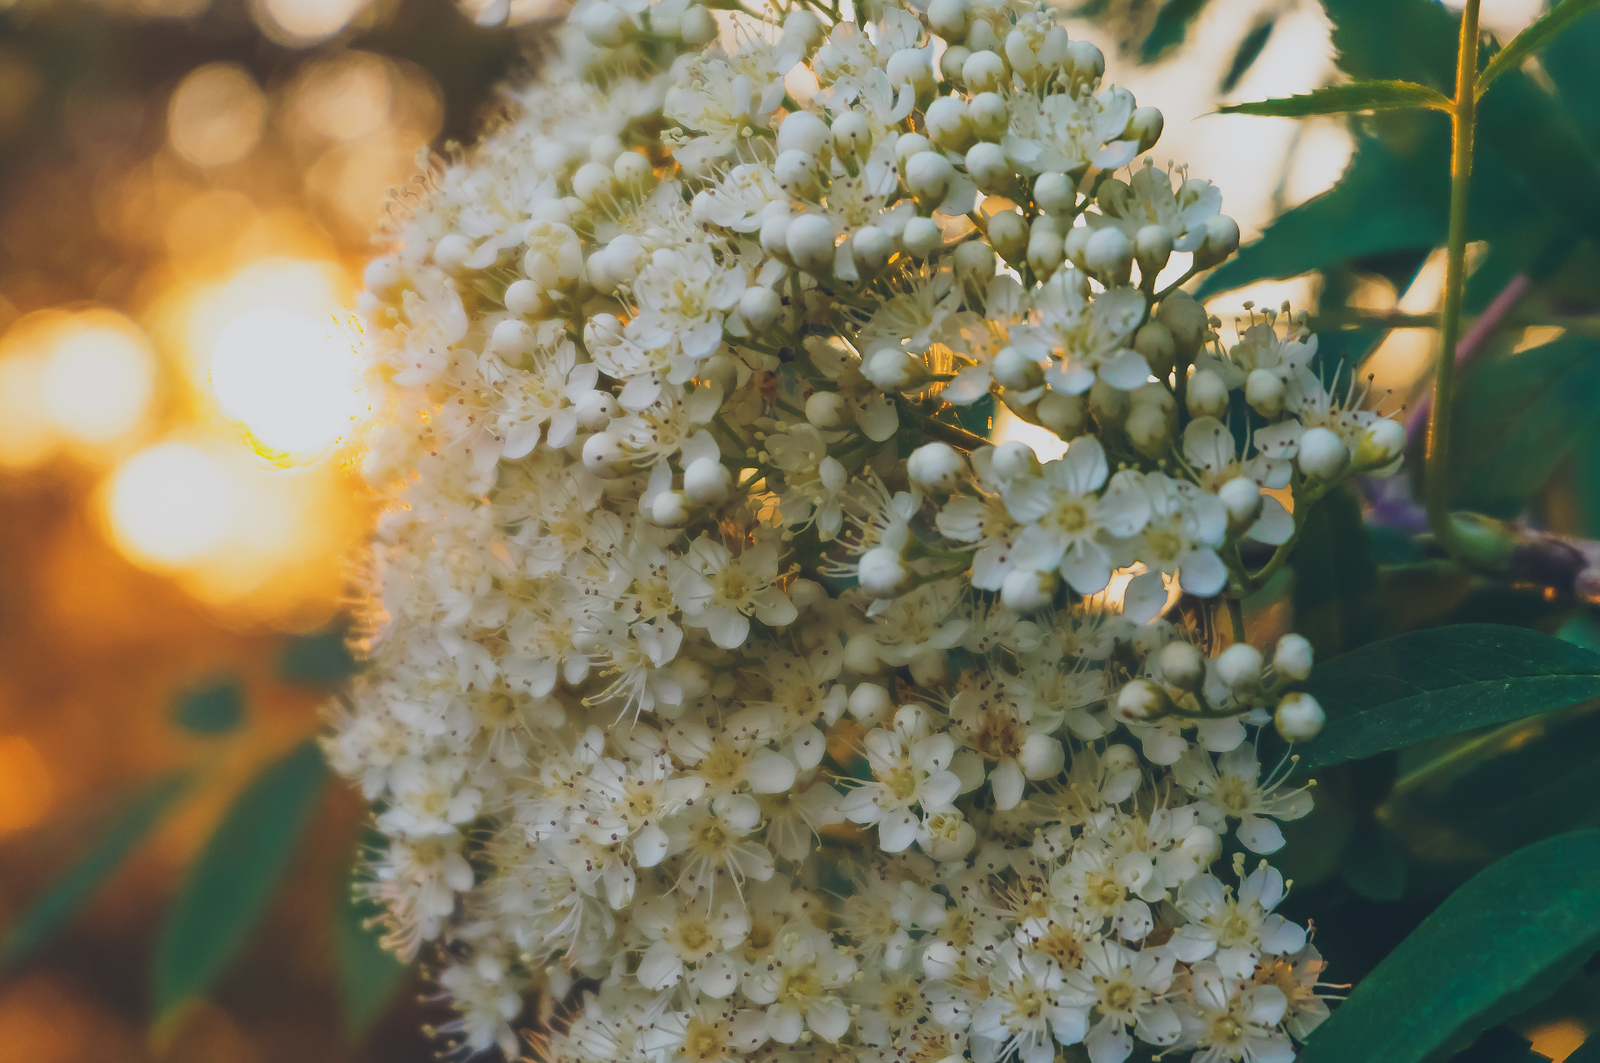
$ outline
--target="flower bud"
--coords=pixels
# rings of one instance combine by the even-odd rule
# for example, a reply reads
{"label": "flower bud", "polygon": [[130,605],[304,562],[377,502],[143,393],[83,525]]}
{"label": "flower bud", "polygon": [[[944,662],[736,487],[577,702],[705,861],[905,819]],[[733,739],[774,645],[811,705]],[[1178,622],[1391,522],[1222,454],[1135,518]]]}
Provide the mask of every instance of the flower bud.
{"label": "flower bud", "polygon": [[1192,355],[1205,340],[1209,330],[1207,314],[1202,306],[1187,292],[1180,289],[1171,293],[1163,299],[1156,313],[1156,318],[1169,329],[1175,341],[1178,352],[1186,356]]}
{"label": "flower bud", "polygon": [[1196,690],[1205,677],[1205,657],[1198,648],[1185,641],[1173,641],[1164,646],[1157,656],[1157,665],[1163,679],[1172,686],[1188,691]]}
{"label": "flower bud", "polygon": [[1034,201],[1041,211],[1053,215],[1065,215],[1070,213],[1076,205],[1077,195],[1074,182],[1062,173],[1047,172],[1039,175],[1034,182]]}
{"label": "flower bud", "polygon": [[798,268],[816,274],[826,274],[831,272],[835,262],[837,234],[831,219],[822,214],[805,214],[794,218],[788,226],[785,237],[785,244],[794,263]]}
{"label": "flower bud", "polygon": [[951,44],[957,44],[966,37],[970,10],[967,0],[930,0],[926,10],[930,29]]}
{"label": "flower bud", "polygon": [[[844,664],[851,671],[865,675],[881,671],[884,667],[879,650],[879,645],[870,635],[863,633],[852,636],[846,641],[844,651]],[[858,719],[865,721],[863,717],[857,715]]]}
{"label": "flower bud", "polygon": [[1344,471],[1349,461],[1349,452],[1342,439],[1332,430],[1318,427],[1307,429],[1301,436],[1297,461],[1302,472],[1311,477],[1326,480],[1334,478]]}
{"label": "flower bud", "polygon": [[1186,393],[1186,405],[1191,417],[1212,417],[1219,418],[1227,411],[1229,403],[1228,389],[1220,376],[1212,370],[1202,369],[1193,373],[1188,379]]}
{"label": "flower bud", "polygon": [[780,188],[793,198],[811,200],[817,197],[821,189],[815,156],[800,149],[791,149],[779,154],[774,165],[774,175]]}
{"label": "flower bud", "polygon": [[1018,755],[1018,762],[1027,778],[1037,781],[1054,778],[1065,768],[1065,752],[1060,741],[1046,734],[1033,734],[1028,737]]}
{"label": "flower bud", "polygon": [[868,274],[877,273],[885,267],[894,249],[894,240],[887,232],[874,226],[863,226],[854,233],[851,243],[852,256],[859,271]]}
{"label": "flower bud", "polygon": [[[866,726],[872,726],[885,719],[893,712],[894,704],[891,695],[884,686],[874,683],[860,683],[851,691],[846,705],[852,717]],[[873,643],[873,654],[876,661],[876,643]],[[852,669],[858,671],[864,669]]]}
{"label": "flower bud", "polygon": [[1143,325],[1135,334],[1133,347],[1145,360],[1153,375],[1160,379],[1166,379],[1172,372],[1176,352],[1174,340],[1169,329],[1159,321],[1153,320]]}
{"label": "flower bud", "polygon": [[399,266],[393,256],[381,256],[369,262],[363,271],[363,283],[366,290],[377,295],[385,295],[399,287],[403,279]]}
{"label": "flower bud", "polygon": [[1355,455],[1357,464],[1366,470],[1387,465],[1402,456],[1406,443],[1405,428],[1397,422],[1386,418],[1380,418],[1372,423],[1363,433],[1358,442]]}
{"label": "flower bud", "polygon": [[1035,477],[1041,474],[1042,468],[1034,451],[1025,444],[1018,441],[1009,441],[994,448],[990,460],[990,471],[994,478],[1002,483],[1024,477]]}
{"label": "flower bud", "polygon": [[968,240],[957,245],[954,254],[954,271],[958,280],[967,286],[981,290],[996,275],[997,267],[995,252],[988,244],[978,240]]}
{"label": "flower bud", "polygon": [[588,40],[597,47],[612,48],[625,44],[631,37],[635,28],[627,13],[606,0],[599,0],[586,9],[582,17],[581,28]]}
{"label": "flower bud", "polygon": [[906,187],[921,205],[936,206],[943,201],[948,192],[955,173],[953,166],[941,152],[929,150],[911,156],[906,163],[905,177]]}
{"label": "flower bud", "polygon": [[[1001,38],[996,31],[994,22],[987,18],[974,18],[969,24],[966,45],[972,52],[987,51],[999,53],[1002,48]],[[1005,26],[1009,32],[1009,25]]]}
{"label": "flower bud", "polygon": [[1263,660],[1260,652],[1248,643],[1235,643],[1223,651],[1216,660],[1217,676],[1231,689],[1242,692],[1253,691],[1259,687],[1262,678]]}
{"label": "flower bud", "polygon": [[1159,140],[1164,128],[1164,116],[1158,108],[1146,106],[1135,109],[1123,133],[1123,139],[1133,139],[1137,141],[1137,152],[1142,153],[1148,151]]}
{"label": "flower bud", "polygon": [[1140,678],[1132,680],[1123,686],[1116,699],[1116,709],[1123,719],[1134,721],[1156,718],[1166,714],[1172,707],[1171,699],[1161,687],[1149,680]]}
{"label": "flower bud", "polygon": [[902,244],[911,255],[918,258],[927,258],[943,246],[943,234],[938,224],[930,218],[916,217],[908,220],[902,233]]}
{"label": "flower bud", "polygon": [[939,60],[939,73],[946,83],[958,88],[963,86],[962,72],[966,59],[970,57],[972,51],[961,45],[951,45],[945,49]]}
{"label": "flower bud", "polygon": [[1038,387],[1043,381],[1043,368],[1040,363],[1028,357],[1014,347],[1008,346],[1001,349],[993,358],[992,371],[993,378],[1004,387],[1023,391]]}
{"label": "flower bud", "polygon": [[1047,280],[1060,266],[1063,259],[1063,240],[1054,230],[1042,228],[1036,225],[1030,234],[1027,251],[1027,263],[1041,281]]}
{"label": "flower bud", "polygon": [[587,469],[602,479],[613,479],[629,472],[630,464],[619,440],[608,432],[601,431],[589,436],[582,448],[582,462]]}
{"label": "flower bud", "polygon": [[1173,236],[1164,226],[1152,224],[1140,228],[1134,237],[1134,256],[1139,265],[1142,281],[1151,280],[1167,265],[1174,247]]}
{"label": "flower bud", "polygon": [[1014,172],[1003,148],[998,144],[985,141],[975,145],[967,152],[965,160],[968,175],[979,190],[989,193],[1002,192],[1013,182]]}
{"label": "flower bud", "polygon": [[924,825],[923,832],[918,838],[918,843],[932,860],[942,863],[962,861],[975,845],[977,840],[976,830],[958,810],[931,816]]}
{"label": "flower bud", "polygon": [[1304,636],[1291,633],[1281,637],[1275,646],[1272,664],[1274,671],[1279,678],[1287,681],[1296,682],[1306,680],[1311,673],[1314,661],[1314,650],[1311,643]]}
{"label": "flower bud", "polygon": [[914,582],[915,576],[904,564],[899,551],[888,547],[880,546],[871,549],[862,554],[858,564],[858,581],[862,590],[872,597],[881,598],[895,597],[909,589]]}
{"label": "flower bud", "polygon": [[906,464],[906,473],[909,480],[921,488],[948,493],[960,485],[967,476],[968,469],[965,457],[954,448],[942,442],[932,442],[919,447],[908,456]]}
{"label": "flower bud", "polygon": [[[1063,236],[1063,249],[1065,258],[1079,269],[1088,271],[1086,256],[1088,242],[1095,235],[1095,231],[1082,224],[1068,230]],[[1043,216],[1038,221],[1044,221],[1047,216]]]}
{"label": "flower bud", "polygon": [[539,201],[532,205],[529,212],[531,219],[535,221],[549,221],[570,227],[573,219],[573,212],[565,199],[547,198]]}
{"label": "flower bud", "polygon": [[873,140],[871,126],[864,114],[854,111],[847,111],[840,114],[835,118],[831,127],[832,138],[835,152],[841,159],[865,157],[870,151]]}
{"label": "flower bud", "polygon": [[1133,257],[1133,246],[1124,233],[1116,227],[1106,227],[1093,233],[1085,246],[1084,259],[1088,271],[1104,279],[1108,286],[1126,284],[1130,276]]}
{"label": "flower bud", "polygon": [[1225,215],[1214,215],[1206,221],[1206,236],[1201,248],[1194,253],[1195,265],[1202,268],[1219,263],[1237,250],[1240,240],[1240,231],[1238,225],[1232,218]]}
{"label": "flower bud", "polygon": [[1083,396],[1066,394],[1049,389],[1039,400],[1035,408],[1038,421],[1042,426],[1054,432],[1064,440],[1069,440],[1083,433],[1087,423],[1087,409]]}
{"label": "flower bud", "polygon": [[652,165],[647,157],[637,152],[625,151],[618,155],[612,165],[613,172],[617,185],[624,189],[648,190],[654,186],[656,179]]}
{"label": "flower bud", "polygon": [[520,279],[508,285],[503,300],[506,307],[510,312],[523,316],[542,316],[546,309],[547,304],[538,287],[531,279]]}
{"label": "flower bud", "polygon": [[1005,606],[1020,613],[1031,613],[1051,604],[1060,582],[1058,574],[1053,570],[1040,571],[1026,568],[1017,568],[1006,575],[1001,588],[1001,600]]}
{"label": "flower bud", "polygon": [[991,142],[999,141],[1009,129],[1009,111],[1005,100],[995,92],[984,92],[974,96],[968,104],[967,110],[974,134],[979,140]]}
{"label": "flower bud", "polygon": [[534,336],[530,327],[523,321],[516,319],[507,319],[498,323],[492,332],[489,346],[493,352],[503,358],[517,358],[531,349],[534,342]]}
{"label": "flower bud", "polygon": [[1160,407],[1136,403],[1132,407],[1123,426],[1134,448],[1147,457],[1156,458],[1167,450],[1171,440],[1171,427],[1167,417]]}
{"label": "flower bud", "polygon": [[991,246],[1007,263],[1015,268],[1021,265],[1026,259],[1029,240],[1029,227],[1022,215],[1013,210],[1001,210],[988,218],[986,235]]}
{"label": "flower bud", "polygon": [[466,237],[456,233],[450,233],[440,239],[434,248],[433,257],[435,264],[444,272],[455,272],[462,269],[474,250],[472,243]]}
{"label": "flower bud", "polygon": [[814,158],[832,141],[832,133],[828,126],[820,117],[807,111],[802,110],[789,113],[779,126],[774,147],[779,156],[790,150],[799,150]]}
{"label": "flower bud", "polygon": [[1249,372],[1246,380],[1245,397],[1248,404],[1264,417],[1270,418],[1275,416],[1282,410],[1286,395],[1285,383],[1277,374],[1270,370],[1259,368]]}
{"label": "flower bud", "polygon": [[836,392],[818,391],[808,398],[805,405],[805,412],[808,422],[820,430],[827,430],[840,427],[846,419],[848,406],[844,398]]}
{"label": "flower bud", "polygon": [[693,47],[702,47],[717,39],[719,32],[718,24],[713,14],[703,6],[697,4],[687,7],[679,17],[679,34],[684,43]]}
{"label": "flower bud", "polygon": [[620,415],[620,407],[613,396],[607,392],[597,390],[586,393],[576,405],[576,414],[579,425],[584,429],[591,432],[603,430],[611,420]]}
{"label": "flower bud", "polygon": [[808,54],[818,48],[826,37],[826,31],[820,19],[812,12],[800,7],[786,15],[783,22],[783,36],[804,44]]}
{"label": "flower bud", "polygon": [[789,261],[789,254],[787,244],[787,233],[794,216],[780,211],[774,211],[766,216],[758,233],[758,240],[763,250],[783,261]]}
{"label": "flower bud", "polygon": [[952,151],[964,152],[973,141],[973,125],[968,113],[968,106],[965,100],[958,96],[942,96],[931,103],[925,113],[927,134],[942,147]]}
{"label": "flower bud", "polygon": [[932,150],[935,145],[926,137],[919,133],[908,133],[900,136],[894,143],[893,149],[898,170],[904,176],[910,159],[916,155]]}
{"label": "flower bud", "polygon": [[747,288],[741,296],[739,303],[740,314],[753,332],[762,333],[772,328],[777,321],[782,311],[781,297],[771,289],[760,285]]}
{"label": "flower bud", "polygon": [[612,197],[615,187],[615,176],[612,167],[601,163],[589,162],[580,167],[573,176],[572,185],[575,196],[586,205],[595,206]]}
{"label": "flower bud", "polygon": [[914,91],[919,109],[924,108],[931,100],[936,87],[928,51],[913,47],[905,47],[894,52],[884,66],[884,71],[892,87],[897,91],[902,85],[910,84]]}
{"label": "flower bud", "polygon": [[1079,40],[1070,43],[1067,54],[1066,69],[1074,80],[1090,83],[1098,81],[1105,73],[1105,60],[1103,52],[1089,41]]}
{"label": "flower bud", "polygon": [[720,505],[729,498],[733,485],[732,472],[716,458],[707,456],[691,461],[684,471],[684,493],[690,501],[697,505],[710,506]]}
{"label": "flower bud", "polygon": [[1257,484],[1245,477],[1236,477],[1221,485],[1218,491],[1218,496],[1227,513],[1230,527],[1236,530],[1250,526],[1259,518],[1263,505],[1262,494]]}
{"label": "flower bud", "polygon": [[862,372],[869,381],[884,391],[897,392],[908,392],[926,383],[929,375],[925,362],[919,357],[897,348],[885,348],[870,354],[863,363]]}
{"label": "flower bud", "polygon": [[1128,393],[1101,379],[1097,379],[1091,386],[1088,392],[1089,409],[1101,424],[1120,424],[1129,411],[1130,403]]}
{"label": "flower bud", "polygon": [[652,500],[650,515],[652,522],[662,527],[671,528],[682,527],[692,519],[693,507],[685,492],[678,491],[663,491]]}
{"label": "flower bud", "polygon": [[1308,741],[1316,737],[1325,723],[1325,711],[1311,694],[1296,692],[1287,695],[1280,701],[1274,714],[1274,724],[1281,737],[1292,743]]}
{"label": "flower bud", "polygon": [[997,92],[1003,87],[1009,87],[1010,77],[1004,60],[995,51],[984,50],[973,52],[962,66],[962,79],[968,91],[972,93]]}

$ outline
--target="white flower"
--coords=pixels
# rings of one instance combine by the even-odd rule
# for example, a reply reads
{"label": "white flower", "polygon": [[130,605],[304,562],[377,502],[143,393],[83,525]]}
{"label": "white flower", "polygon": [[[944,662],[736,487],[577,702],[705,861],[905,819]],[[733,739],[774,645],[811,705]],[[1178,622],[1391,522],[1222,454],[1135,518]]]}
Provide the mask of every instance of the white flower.
{"label": "white flower", "polygon": [[1088,279],[1084,271],[1066,267],[1056,271],[1032,298],[1038,322],[1013,329],[1014,344],[1052,362],[1045,375],[1051,387],[1072,395],[1086,392],[1098,378],[1122,390],[1132,390],[1149,381],[1150,371],[1146,360],[1130,347],[1133,334],[1143,318],[1146,306],[1144,294],[1133,288],[1116,288],[1091,298]]}
{"label": "white flower", "polygon": [[1239,819],[1238,834],[1241,843],[1252,852],[1271,854],[1284,846],[1282,831],[1268,817],[1286,821],[1298,819],[1308,814],[1313,806],[1310,794],[1305,788],[1290,789],[1262,777],[1254,745],[1246,741],[1233,750],[1221,754],[1215,761],[1203,748],[1193,747],[1174,765],[1173,776],[1178,783],[1199,799],[1203,823],[1220,832],[1225,829],[1227,819]]}
{"label": "white flower", "polygon": [[688,897],[663,897],[636,907],[632,924],[651,941],[640,958],[637,976],[642,986],[655,992],[677,985],[689,970],[689,981],[694,990],[716,1000],[725,998],[737,989],[739,964],[732,951],[744,940],[750,929],[750,920],[740,904],[726,902],[713,916],[706,913],[705,906]]}
{"label": "white flower", "polygon": [[1121,1063],[1132,1053],[1134,1046],[1128,1027],[1134,1027],[1142,1041],[1161,1047],[1176,1042],[1181,1031],[1178,1015],[1165,997],[1172,979],[1174,958],[1163,950],[1134,951],[1111,941],[1102,941],[1085,947],[1081,966],[1066,973],[1061,999],[1081,1006],[1094,1008],[1100,1016],[1092,1025],[1084,1041],[1092,1063]]}
{"label": "white flower", "polygon": [[1200,874],[1181,886],[1175,904],[1189,922],[1178,928],[1168,945],[1181,961],[1191,962],[1210,958],[1227,977],[1249,979],[1262,952],[1293,953],[1305,945],[1305,930],[1272,911],[1284,895],[1284,881],[1280,873],[1264,864],[1241,881],[1237,896],[1210,874]]}
{"label": "white flower", "polygon": [[908,706],[897,713],[893,730],[873,729],[864,740],[867,758],[876,781],[856,787],[843,800],[840,811],[853,822],[878,826],[880,847],[886,852],[901,852],[914,841],[921,822],[914,809],[920,809],[924,815],[953,811],[952,802],[961,788],[960,779],[948,769],[955,756],[955,742],[946,734],[927,735],[921,724],[924,715]]}
{"label": "white flower", "polygon": [[778,549],[770,544],[755,544],[736,557],[726,547],[703,536],[693,542],[683,560],[673,562],[671,580],[673,593],[683,609],[685,625],[706,629],[717,644],[728,649],[742,645],[750,633],[750,617],[770,626],[788,625],[798,615],[793,605],[778,586]]}
{"label": "white flower", "polygon": [[1136,474],[1118,474],[1103,495],[1097,493],[1106,482],[1108,470],[1103,449],[1095,437],[1086,436],[1072,442],[1064,458],[1045,465],[1042,476],[1010,482],[1002,491],[1010,516],[1025,525],[1012,552],[1014,565],[1040,571],[1059,568],[1063,577],[1082,595],[1104,590],[1111,577],[1111,553],[1100,539],[1100,532],[1127,538],[1140,532],[1150,517],[1150,502]]}
{"label": "white flower", "polygon": [[768,964],[749,972],[743,984],[744,993],[756,1004],[765,1004],[769,1032],[772,1039],[782,1044],[795,1044],[806,1028],[830,1043],[838,1041],[849,1030],[850,1012],[838,994],[856,972],[856,962],[845,952],[835,947],[828,935],[807,924],[790,924],[779,931]]}
{"label": "white flower", "polygon": [[1193,1063],[1292,1063],[1295,1054],[1286,1036],[1277,1028],[1287,1006],[1283,994],[1275,986],[1261,985],[1227,975],[1210,962],[1197,965],[1191,975],[1191,1000],[1178,1006],[1184,1030],[1177,1047],[1201,1049],[1191,1057]]}

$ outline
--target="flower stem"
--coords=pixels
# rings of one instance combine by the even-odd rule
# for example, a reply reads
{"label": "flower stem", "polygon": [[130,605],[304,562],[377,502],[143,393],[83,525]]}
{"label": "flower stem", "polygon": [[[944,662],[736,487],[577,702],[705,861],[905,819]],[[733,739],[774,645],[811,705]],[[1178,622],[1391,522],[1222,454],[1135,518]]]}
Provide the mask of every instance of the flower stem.
{"label": "flower stem", "polygon": [[1234,643],[1242,643],[1246,641],[1245,627],[1241,600],[1231,596],[1226,598],[1227,606],[1232,629]]}
{"label": "flower stem", "polygon": [[1449,460],[1454,378],[1463,293],[1467,221],[1475,123],[1480,0],[1467,0],[1461,18],[1455,99],[1452,103],[1452,174],[1447,256],[1447,270],[1435,385],[1426,446],[1425,506],[1429,525],[1437,541],[1453,556],[1460,556],[1461,546],[1449,512]]}

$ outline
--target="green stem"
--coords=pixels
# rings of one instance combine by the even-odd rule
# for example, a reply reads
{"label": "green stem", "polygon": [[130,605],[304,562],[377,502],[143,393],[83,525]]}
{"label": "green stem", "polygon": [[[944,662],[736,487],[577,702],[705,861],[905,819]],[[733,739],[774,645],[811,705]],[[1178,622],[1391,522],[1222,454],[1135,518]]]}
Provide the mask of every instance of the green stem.
{"label": "green stem", "polygon": [[989,444],[989,441],[958,427],[929,416],[917,410],[903,399],[897,402],[902,417],[910,419],[931,438],[948,444],[969,453]]}
{"label": "green stem", "polygon": [[1449,458],[1456,352],[1461,324],[1468,204],[1474,140],[1478,59],[1480,0],[1467,0],[1462,15],[1457,66],[1456,94],[1452,106],[1452,175],[1446,277],[1434,395],[1426,442],[1425,506],[1429,525],[1437,541],[1453,556],[1459,556],[1462,548],[1449,512]]}
{"label": "green stem", "polygon": [[1241,600],[1233,597],[1226,597],[1227,607],[1232,629],[1234,643],[1244,643],[1246,639],[1245,627]]}

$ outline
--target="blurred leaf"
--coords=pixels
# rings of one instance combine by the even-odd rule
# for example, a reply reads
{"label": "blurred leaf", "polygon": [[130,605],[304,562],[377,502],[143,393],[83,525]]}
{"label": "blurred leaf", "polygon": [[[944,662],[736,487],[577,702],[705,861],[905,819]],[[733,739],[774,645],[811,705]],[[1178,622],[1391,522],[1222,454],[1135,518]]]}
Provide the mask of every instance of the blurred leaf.
{"label": "blurred leaf", "polygon": [[[1536,198],[1564,214],[1590,237],[1600,237],[1600,162],[1553,97],[1520,70],[1508,70],[1499,80],[1497,91],[1479,102],[1478,155],[1474,165],[1474,185],[1481,184],[1483,162],[1490,156],[1517,176]],[[1397,79],[1418,82],[1446,92],[1453,91],[1459,16],[1433,0],[1324,0],[1324,9],[1333,25],[1333,39],[1341,69],[1356,79]],[[1518,198],[1502,191],[1496,196],[1505,207],[1518,206]]]}
{"label": "blurred leaf", "polygon": [[1378,570],[1357,499],[1342,487],[1326,496],[1313,507],[1289,562],[1295,576],[1293,595],[1295,629],[1311,640],[1319,658],[1325,659],[1383,635],[1384,616],[1377,597]]}
{"label": "blurred leaf", "polygon": [[1478,363],[1461,384],[1456,415],[1460,445],[1451,453],[1452,507],[1509,519],[1520,513],[1585,437],[1600,425],[1600,339],[1569,334],[1548,344]]}
{"label": "blurred leaf", "polygon": [[340,624],[319,633],[289,638],[279,658],[277,670],[280,677],[290,682],[312,685],[334,685],[355,674],[360,670],[360,665],[350,653],[347,646],[347,632],[344,625]]}
{"label": "blurred leaf", "polygon": [[[1447,229],[1447,202],[1433,188],[1418,188],[1411,179],[1410,166],[1376,137],[1361,137],[1344,175],[1330,190],[1278,216],[1258,240],[1241,248],[1237,255],[1207,275],[1196,293],[1199,299],[1264,279],[1288,277],[1351,259],[1403,249],[1432,247],[1444,241]],[[1438,182],[1442,188],[1444,175],[1441,171]]]}
{"label": "blurred leaf", "polygon": [[1149,32],[1146,36],[1141,47],[1140,61],[1146,63],[1152,62],[1182,43],[1192,22],[1206,6],[1208,0],[1166,0],[1159,11]]}
{"label": "blurred leaf", "polygon": [[1592,916],[1600,901],[1600,830],[1562,835],[1528,846],[1480,872],[1454,893],[1370,973],[1303,1047],[1299,1063],[1349,1063],[1360,1060],[1406,1063],[1445,1060],[1462,1042],[1530,1002],[1530,994],[1550,986],[1546,980],[1586,960],[1600,942],[1600,924]]}
{"label": "blurred leaf", "polygon": [[1590,1035],[1582,1045],[1566,1058],[1565,1063],[1600,1063],[1600,1035]]}
{"label": "blurred leaf", "polygon": [[409,968],[381,945],[382,931],[373,922],[382,912],[381,904],[369,899],[357,899],[346,880],[342,888],[335,925],[335,949],[344,1004],[345,1026],[351,1039],[359,1041],[382,1014],[406,979]]}
{"label": "blurred leaf", "polygon": [[1231,61],[1228,69],[1219,83],[1219,94],[1232,93],[1244,75],[1259,57],[1275,29],[1276,18],[1260,18],[1241,41]]}
{"label": "blurred leaf", "polygon": [[954,420],[961,428],[988,439],[992,430],[996,404],[993,392],[984,395],[971,404],[954,407]]}
{"label": "blurred leaf", "polygon": [[324,788],[327,774],[320,748],[314,740],[305,741],[269,767],[241,794],[205,845],[180,892],[171,905],[157,947],[154,972],[156,1013],[163,1018],[187,998],[204,992],[243,943],[263,911],[289,863],[296,844]]}
{"label": "blurred leaf", "polygon": [[210,735],[225,733],[234,729],[243,718],[245,709],[244,695],[237,677],[228,677],[199,688],[184,692],[176,701],[173,708],[173,721],[181,727],[197,734]]}
{"label": "blurred leaf", "polygon": [[162,779],[135,796],[90,852],[47,888],[11,927],[0,946],[0,972],[10,967],[59,930],[93,894],[97,888],[145,838],[189,782],[191,773],[181,772]]}
{"label": "blurred leaf", "polygon": [[1479,75],[1477,90],[1480,96],[1501,75],[1518,68],[1529,58],[1574,24],[1578,18],[1596,8],[1600,0],[1563,0],[1514,37],[1502,50],[1496,53]]}
{"label": "blurred leaf", "polygon": [[1600,656],[1538,631],[1487,624],[1472,624],[1410,632],[1356,649],[1317,666],[1307,686],[1328,713],[1323,733],[1301,749],[1297,771],[1304,772],[1397,749],[1432,737],[1488,726],[1572,705],[1600,695]]}
{"label": "blurred leaf", "polygon": [[1593,60],[1600,51],[1600,17],[1590,17],[1579,22],[1547,46],[1540,58],[1540,64],[1557,89],[1558,97],[1569,118],[1588,138],[1591,146],[1600,145],[1600,65]]}
{"label": "blurred leaf", "polygon": [[1295,96],[1220,106],[1219,113],[1288,117],[1296,117],[1417,108],[1447,110],[1450,105],[1450,100],[1434,89],[1410,82],[1391,80],[1369,80],[1334,86]]}
{"label": "blurred leaf", "polygon": [[1471,1047],[1455,1058],[1455,1063],[1550,1063],[1549,1057],[1534,1052],[1528,1040],[1503,1026],[1497,1026],[1487,1031],[1475,1041]]}
{"label": "blurred leaf", "polygon": [[1380,902],[1394,902],[1404,894],[1407,868],[1405,850],[1381,823],[1370,819],[1357,830],[1344,849],[1340,859],[1342,879],[1355,893],[1369,900]]}

